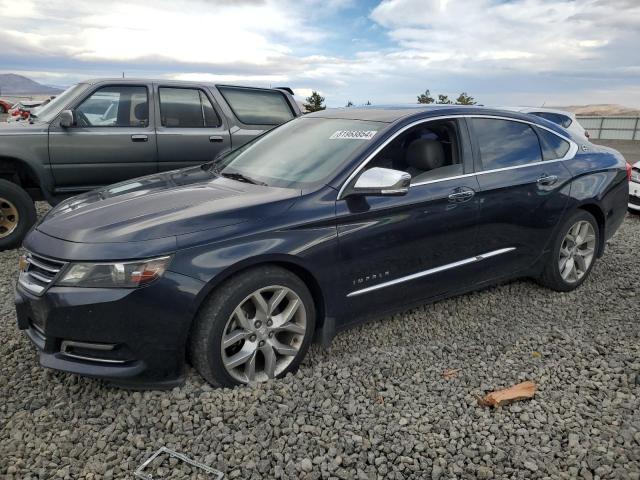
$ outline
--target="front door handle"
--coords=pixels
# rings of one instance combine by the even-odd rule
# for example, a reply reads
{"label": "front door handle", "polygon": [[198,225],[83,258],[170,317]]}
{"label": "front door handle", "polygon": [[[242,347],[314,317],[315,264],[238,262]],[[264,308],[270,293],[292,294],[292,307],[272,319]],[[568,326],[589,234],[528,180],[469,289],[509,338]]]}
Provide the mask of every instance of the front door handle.
{"label": "front door handle", "polygon": [[209,137],[209,141],[213,143],[219,143],[223,142],[223,137],[221,136],[213,135]]}
{"label": "front door handle", "polygon": [[457,191],[448,195],[449,201],[453,203],[460,203],[465,202],[471,199],[475,195],[475,191],[470,189],[466,190]]}
{"label": "front door handle", "polygon": [[558,180],[558,176],[554,175],[546,175],[546,174],[537,179],[537,183],[540,185],[545,186],[549,186],[555,184]]}
{"label": "front door handle", "polygon": [[147,142],[148,140],[148,136],[143,134],[136,134],[131,136],[131,140],[134,142]]}

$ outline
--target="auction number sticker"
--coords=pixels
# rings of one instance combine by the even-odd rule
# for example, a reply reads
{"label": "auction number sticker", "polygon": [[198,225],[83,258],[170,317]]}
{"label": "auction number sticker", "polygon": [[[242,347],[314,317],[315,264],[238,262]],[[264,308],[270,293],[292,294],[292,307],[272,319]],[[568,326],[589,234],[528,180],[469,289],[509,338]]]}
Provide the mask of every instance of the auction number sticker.
{"label": "auction number sticker", "polygon": [[349,139],[370,140],[378,132],[374,131],[352,130],[340,130],[342,131],[337,131],[330,136],[329,139]]}

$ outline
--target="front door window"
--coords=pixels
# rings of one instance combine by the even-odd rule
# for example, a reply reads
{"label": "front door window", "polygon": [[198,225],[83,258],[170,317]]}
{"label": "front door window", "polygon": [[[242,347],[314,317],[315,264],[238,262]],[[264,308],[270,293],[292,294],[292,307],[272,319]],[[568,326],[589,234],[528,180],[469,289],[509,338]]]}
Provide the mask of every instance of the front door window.
{"label": "front door window", "polygon": [[147,127],[149,123],[148,95],[146,86],[107,86],[99,89],[81,103],[75,110],[75,119],[77,127]]}

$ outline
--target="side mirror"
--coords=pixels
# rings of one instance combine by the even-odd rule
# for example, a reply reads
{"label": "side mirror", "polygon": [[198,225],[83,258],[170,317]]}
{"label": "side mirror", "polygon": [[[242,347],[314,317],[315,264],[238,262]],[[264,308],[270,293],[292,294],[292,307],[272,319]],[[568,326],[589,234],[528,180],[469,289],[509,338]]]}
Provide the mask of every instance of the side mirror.
{"label": "side mirror", "polygon": [[62,111],[59,117],[59,123],[62,128],[68,128],[72,127],[75,123],[75,121],[73,111],[69,110],[65,110],[63,111]]}
{"label": "side mirror", "polygon": [[401,196],[407,193],[410,185],[411,175],[405,172],[397,170],[379,167],[375,167],[365,171],[360,175],[355,184],[350,190],[349,195],[382,196]]}

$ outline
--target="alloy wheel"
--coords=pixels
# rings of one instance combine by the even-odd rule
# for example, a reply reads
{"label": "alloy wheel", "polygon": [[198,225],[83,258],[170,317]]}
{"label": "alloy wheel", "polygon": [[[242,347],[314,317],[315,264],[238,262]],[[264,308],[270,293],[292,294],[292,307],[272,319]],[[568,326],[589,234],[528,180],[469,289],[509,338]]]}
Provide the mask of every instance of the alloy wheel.
{"label": "alloy wheel", "polygon": [[10,235],[17,228],[19,220],[19,214],[17,209],[13,203],[6,199],[0,197],[0,238],[4,238]]}
{"label": "alloy wheel", "polygon": [[594,259],[596,243],[596,236],[595,231],[591,223],[582,219],[571,227],[564,238],[560,248],[558,264],[560,273],[563,280],[568,283],[575,283],[581,280],[585,275]]}
{"label": "alloy wheel", "polygon": [[262,382],[275,377],[286,370],[296,357],[303,343],[307,325],[306,310],[300,297],[292,290],[286,287],[274,285],[262,288],[251,293],[236,307],[225,325],[221,342],[222,358],[225,369],[234,379],[242,383]]}

